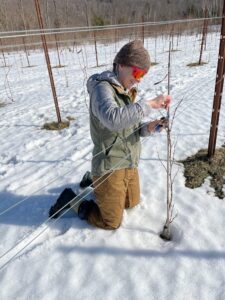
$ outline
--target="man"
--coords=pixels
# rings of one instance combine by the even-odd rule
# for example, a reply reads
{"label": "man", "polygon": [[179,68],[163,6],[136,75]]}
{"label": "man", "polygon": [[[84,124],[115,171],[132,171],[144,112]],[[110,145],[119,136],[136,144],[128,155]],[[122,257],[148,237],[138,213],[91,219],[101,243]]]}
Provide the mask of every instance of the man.
{"label": "man", "polygon": [[167,120],[163,119],[143,124],[141,124],[141,120],[150,113],[153,109],[168,108],[171,101],[170,96],[165,96],[161,95],[151,100],[135,102],[136,90],[132,88],[135,84],[140,82],[141,78],[149,71],[150,65],[150,58],[148,52],[144,47],[142,41],[135,40],[122,47],[115,57],[113,64],[113,71],[106,71],[100,74],[91,75],[87,83],[87,87],[90,98],[90,127],[91,137],[94,144],[91,173],[93,181],[93,185],[96,201],[89,201],[82,199],[72,199],[76,196],[71,189],[64,190],[55,204],[50,210],[50,216],[57,215],[57,211],[64,206],[73,208],[81,219],[86,219],[88,223],[100,228],[107,229],[115,229],[119,227],[122,221],[123,211],[126,208],[132,208],[140,202],[140,191],[138,169],[137,170],[140,153],[140,137],[150,135],[157,130],[160,131],[166,126]]}

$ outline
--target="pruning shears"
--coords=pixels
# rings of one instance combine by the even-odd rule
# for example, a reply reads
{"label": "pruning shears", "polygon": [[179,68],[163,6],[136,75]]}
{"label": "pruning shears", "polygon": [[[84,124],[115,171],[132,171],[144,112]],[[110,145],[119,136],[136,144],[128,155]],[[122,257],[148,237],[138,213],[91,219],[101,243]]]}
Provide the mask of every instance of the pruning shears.
{"label": "pruning shears", "polygon": [[[157,126],[156,124],[155,131],[156,132],[160,132],[162,127],[164,126],[160,124],[158,124]],[[160,118],[161,121],[167,122],[168,121],[168,117],[169,116]]]}

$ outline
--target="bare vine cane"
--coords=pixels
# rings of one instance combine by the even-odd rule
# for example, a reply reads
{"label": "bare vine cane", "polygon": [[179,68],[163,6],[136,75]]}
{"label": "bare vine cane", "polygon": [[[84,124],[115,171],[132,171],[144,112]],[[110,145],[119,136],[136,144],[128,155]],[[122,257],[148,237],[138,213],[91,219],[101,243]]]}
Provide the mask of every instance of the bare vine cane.
{"label": "bare vine cane", "polygon": [[[171,156],[172,148],[170,132],[171,132],[171,127],[169,122],[170,118],[170,110],[168,106],[167,111],[167,118],[166,116],[167,121],[167,125],[166,129],[167,133],[167,170],[166,168],[167,174],[167,216],[165,224],[163,228],[163,230],[160,234],[161,238],[168,241],[172,239],[171,228],[170,224],[171,224],[173,220],[173,215],[172,217],[173,212],[172,197],[172,189],[171,166],[172,168],[171,160]],[[170,63],[171,59],[171,42],[170,40],[169,47],[168,70],[168,77],[167,75],[168,83],[168,95],[170,95],[170,83],[171,67]]]}

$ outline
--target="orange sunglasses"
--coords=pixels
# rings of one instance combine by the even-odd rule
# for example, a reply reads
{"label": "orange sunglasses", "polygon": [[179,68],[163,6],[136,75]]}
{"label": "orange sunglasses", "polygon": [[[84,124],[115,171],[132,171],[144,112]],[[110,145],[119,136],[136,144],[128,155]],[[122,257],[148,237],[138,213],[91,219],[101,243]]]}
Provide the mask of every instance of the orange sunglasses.
{"label": "orange sunglasses", "polygon": [[147,72],[144,70],[134,66],[131,66],[132,70],[132,74],[134,78],[138,81],[140,81],[141,77],[142,79],[143,77]]}

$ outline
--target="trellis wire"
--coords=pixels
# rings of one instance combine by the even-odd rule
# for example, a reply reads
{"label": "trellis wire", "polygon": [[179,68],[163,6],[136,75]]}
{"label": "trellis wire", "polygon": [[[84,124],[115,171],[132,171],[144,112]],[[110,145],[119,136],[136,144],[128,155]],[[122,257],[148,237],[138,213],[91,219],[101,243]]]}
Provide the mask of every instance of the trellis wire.
{"label": "trellis wire", "polygon": [[[43,34],[43,33],[47,35],[57,34],[74,33],[84,32],[97,31],[102,31],[110,29],[120,29],[133,28],[145,26],[155,26],[162,25],[175,24],[188,23],[197,22],[201,22],[205,20],[219,20],[223,18],[221,17],[212,17],[210,18],[202,18],[188,19],[172,20],[168,21],[150,22],[132,23],[126,24],[101,26],[79,27],[68,27],[44,29],[43,31],[39,29],[26,30],[18,31],[12,31],[0,32],[0,39],[5,38],[3,39],[10,38],[20,37],[27,36],[35,36]],[[16,36],[14,33],[22,33],[20,34],[16,34]],[[14,34],[14,35],[8,35],[10,34]]]}
{"label": "trellis wire", "polygon": [[[16,252],[16,254],[12,256],[9,260],[0,267],[0,271],[1,270],[13,260],[20,253],[34,241],[50,227],[46,226],[43,230],[27,243],[20,250]],[[36,231],[44,225],[48,223],[52,218],[50,216],[48,219],[43,222],[33,231],[27,235],[20,241],[12,247],[5,252],[5,253],[0,256],[0,260],[4,257],[14,249],[26,239],[28,238]],[[73,201],[77,199],[79,200],[72,206],[76,205],[84,199],[84,197],[88,196],[92,191],[85,193],[85,190],[81,193],[85,195],[79,199],[80,194],[75,197],[69,202],[64,206],[56,212],[54,214],[52,217],[63,210],[65,207]],[[102,182],[101,180],[103,176],[102,176],[95,181],[95,185],[97,181],[101,181],[93,190],[100,186],[103,182],[107,180],[116,170],[117,169],[111,169],[108,177],[106,177]],[[69,211],[72,207],[70,207],[51,223],[55,224],[61,217]],[[114,167],[115,168],[120,166],[120,164],[131,154],[128,154],[128,155],[119,161]],[[149,138],[147,137],[142,140],[142,144]]]}

